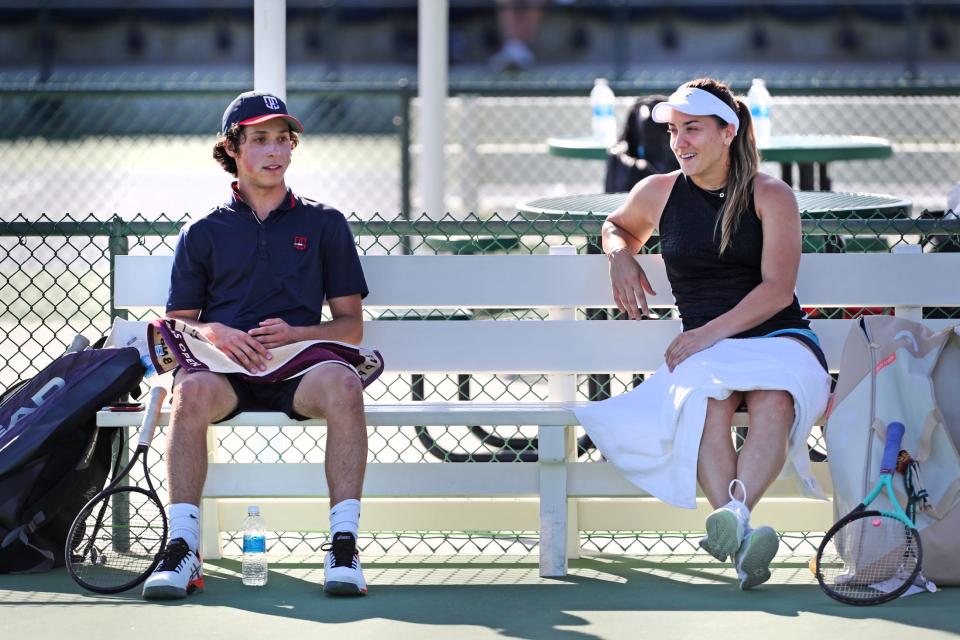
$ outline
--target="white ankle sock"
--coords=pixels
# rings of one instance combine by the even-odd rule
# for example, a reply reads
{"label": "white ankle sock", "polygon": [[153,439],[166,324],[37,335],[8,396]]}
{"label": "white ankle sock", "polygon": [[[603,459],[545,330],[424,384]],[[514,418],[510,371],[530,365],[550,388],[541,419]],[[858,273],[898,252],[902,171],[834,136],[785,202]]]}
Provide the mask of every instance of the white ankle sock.
{"label": "white ankle sock", "polygon": [[188,503],[176,503],[168,506],[168,515],[170,523],[169,539],[183,538],[191,549],[195,551],[198,549],[200,540],[200,523],[199,519],[200,513],[198,506]]}
{"label": "white ankle sock", "polygon": [[355,499],[348,499],[338,503],[331,508],[329,516],[331,537],[335,532],[350,532],[357,538],[358,534],[360,511],[360,501]]}

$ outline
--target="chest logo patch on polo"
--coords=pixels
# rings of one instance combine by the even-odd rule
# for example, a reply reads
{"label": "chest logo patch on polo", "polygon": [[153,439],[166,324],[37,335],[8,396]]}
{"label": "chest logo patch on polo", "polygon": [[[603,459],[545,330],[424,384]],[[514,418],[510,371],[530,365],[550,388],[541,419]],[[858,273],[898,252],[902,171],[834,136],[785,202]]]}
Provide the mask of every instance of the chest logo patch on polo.
{"label": "chest logo patch on polo", "polygon": [[294,236],[293,241],[293,246],[295,250],[301,251],[305,251],[307,248],[307,242],[308,238],[305,236]]}

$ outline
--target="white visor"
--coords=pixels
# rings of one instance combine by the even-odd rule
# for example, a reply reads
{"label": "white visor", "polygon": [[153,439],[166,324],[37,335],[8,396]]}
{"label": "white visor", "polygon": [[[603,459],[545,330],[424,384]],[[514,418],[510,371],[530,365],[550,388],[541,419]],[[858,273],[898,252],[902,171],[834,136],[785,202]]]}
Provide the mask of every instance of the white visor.
{"label": "white visor", "polygon": [[659,103],[653,108],[651,116],[654,121],[660,123],[668,122],[671,109],[687,114],[697,116],[704,116],[711,115],[716,116],[728,123],[734,125],[736,133],[739,129],[739,119],[733,109],[722,100],[709,92],[698,88],[682,87],[671,95],[667,101]]}

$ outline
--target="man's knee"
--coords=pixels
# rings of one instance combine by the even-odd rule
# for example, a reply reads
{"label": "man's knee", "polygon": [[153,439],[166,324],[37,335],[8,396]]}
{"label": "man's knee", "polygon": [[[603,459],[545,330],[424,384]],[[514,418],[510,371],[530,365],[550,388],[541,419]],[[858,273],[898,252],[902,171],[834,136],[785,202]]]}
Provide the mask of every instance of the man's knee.
{"label": "man's knee", "polygon": [[211,373],[199,372],[185,375],[182,379],[178,379],[174,387],[174,393],[175,405],[181,413],[186,412],[190,415],[202,418],[207,422],[220,418],[228,413],[236,401],[228,382],[223,377]]}
{"label": "man's knee", "polygon": [[320,368],[308,373],[298,389],[294,403],[306,411],[299,411],[307,415],[325,415],[342,412],[363,412],[363,385],[356,373],[346,367],[330,365]]}

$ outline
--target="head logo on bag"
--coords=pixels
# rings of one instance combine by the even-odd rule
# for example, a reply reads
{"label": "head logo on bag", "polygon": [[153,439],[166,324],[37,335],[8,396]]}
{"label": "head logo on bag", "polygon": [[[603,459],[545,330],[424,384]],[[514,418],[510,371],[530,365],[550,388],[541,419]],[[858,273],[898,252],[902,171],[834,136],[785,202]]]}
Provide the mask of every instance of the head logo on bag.
{"label": "head logo on bag", "polygon": [[[57,390],[62,388],[66,385],[66,381],[62,378],[58,377],[54,377],[29,399],[29,403],[14,410],[10,418],[9,424],[5,425],[0,424],[0,452],[2,452],[7,443],[4,442],[4,437],[22,420],[27,416],[37,411],[40,406],[49,399],[48,397]],[[11,433],[11,441],[15,434]]]}

